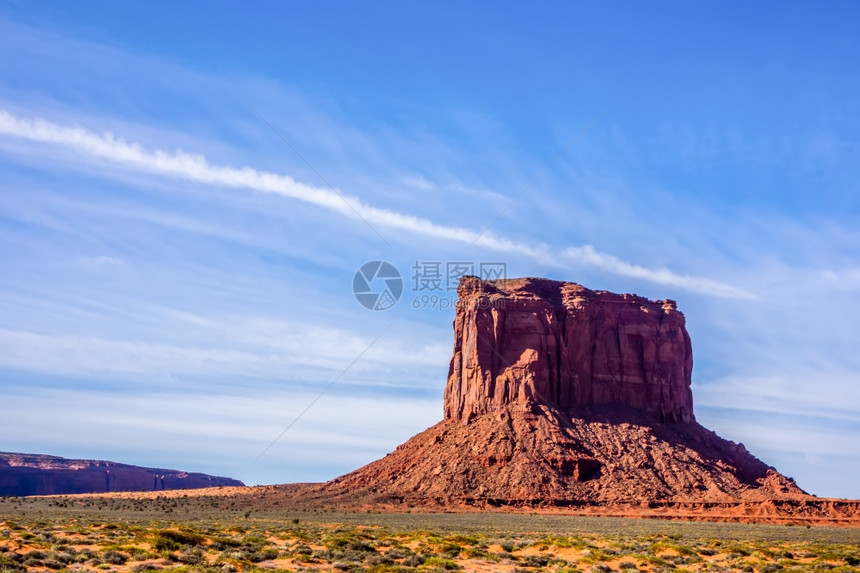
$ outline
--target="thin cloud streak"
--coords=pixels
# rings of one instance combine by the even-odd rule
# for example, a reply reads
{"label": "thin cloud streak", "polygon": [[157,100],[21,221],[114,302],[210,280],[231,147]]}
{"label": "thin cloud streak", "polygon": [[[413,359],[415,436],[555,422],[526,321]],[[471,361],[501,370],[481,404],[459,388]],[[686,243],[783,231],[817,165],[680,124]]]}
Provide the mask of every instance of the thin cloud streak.
{"label": "thin cloud streak", "polygon": [[860,411],[856,406],[860,401],[859,376],[851,372],[835,370],[815,372],[806,371],[796,366],[791,374],[779,374],[767,376],[733,376],[694,385],[694,397],[697,405],[715,408],[726,408],[784,415],[796,418],[809,416],[860,423]]}
{"label": "thin cloud streak", "polygon": [[[186,341],[163,343],[77,335],[49,335],[26,331],[0,328],[0,370],[6,368],[60,375],[86,375],[125,385],[132,380],[150,383],[153,378],[177,376],[241,376],[245,378],[318,381],[328,378],[346,361],[367,350],[362,339],[345,330],[315,328],[309,324],[295,323],[289,333],[277,325],[268,330],[258,320],[236,325],[236,333],[224,333],[225,324],[207,324],[206,328],[213,340],[205,348]],[[356,367],[352,369],[354,376],[350,383],[384,385],[372,377],[368,380],[367,371],[377,375],[382,368],[411,368],[414,373],[413,382],[426,378],[425,370],[445,361],[447,349],[435,344],[419,344],[413,349],[411,343],[392,339],[383,342]],[[174,332],[182,332],[180,323],[168,323]],[[264,330],[255,330],[255,325],[261,325]]]}
{"label": "thin cloud streak", "polygon": [[554,256],[543,245],[536,247],[512,241],[488,232],[475,241],[476,231],[466,228],[439,224],[427,219],[364,204],[358,198],[300,183],[286,175],[262,171],[247,166],[239,168],[211,164],[203,155],[177,150],[174,154],[158,149],[151,151],[108,132],[99,135],[82,127],[66,127],[38,118],[22,119],[0,108],[0,133],[32,141],[58,145],[138,171],[175,177],[204,184],[251,189],[261,192],[273,193],[315,205],[354,219],[362,218],[370,222],[424,236],[478,245],[491,250],[507,253],[519,253],[555,267],[565,267],[571,264],[593,267],[605,272],[718,297],[733,299],[752,299],[754,295],[730,285],[710,279],[679,274],[667,269],[654,269],[629,263],[610,254],[600,252],[590,245],[571,247]]}

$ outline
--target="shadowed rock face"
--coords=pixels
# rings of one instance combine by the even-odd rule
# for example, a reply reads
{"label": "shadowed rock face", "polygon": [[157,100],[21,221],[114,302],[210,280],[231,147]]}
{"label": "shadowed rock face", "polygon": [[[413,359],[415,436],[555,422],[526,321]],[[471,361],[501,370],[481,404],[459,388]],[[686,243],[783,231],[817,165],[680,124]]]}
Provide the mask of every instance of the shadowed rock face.
{"label": "shadowed rock face", "polygon": [[95,493],[115,491],[154,491],[172,489],[187,489],[220,486],[243,486],[242,481],[199,473],[180,472],[175,470],[141,467],[100,460],[73,460],[53,456],[34,454],[0,453],[0,496],[14,496]]}
{"label": "shadowed rock face", "polygon": [[646,412],[659,422],[694,422],[691,388],[692,350],[683,315],[672,300],[652,301],[635,295],[593,291],[575,283],[529,278],[491,282],[464,276],[458,290],[459,301],[454,326],[455,339],[444,402],[445,418],[465,421],[512,404],[536,402],[566,411],[613,404],[627,406]]}

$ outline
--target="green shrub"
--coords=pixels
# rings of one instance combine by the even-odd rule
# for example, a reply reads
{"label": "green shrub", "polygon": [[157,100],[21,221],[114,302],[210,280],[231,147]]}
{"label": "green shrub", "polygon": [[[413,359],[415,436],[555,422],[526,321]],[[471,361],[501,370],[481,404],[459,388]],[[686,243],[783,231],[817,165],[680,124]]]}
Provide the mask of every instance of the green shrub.
{"label": "green shrub", "polygon": [[461,568],[454,560],[448,559],[436,556],[431,556],[426,559],[424,565],[431,567],[436,567],[447,570],[457,570]]}
{"label": "green shrub", "polygon": [[463,551],[464,557],[471,559],[488,559],[492,557],[487,550],[481,547],[468,547]]}
{"label": "green shrub", "polygon": [[160,543],[163,547],[156,549],[177,549],[184,545],[201,545],[206,540],[203,536],[194,532],[173,530],[168,529],[159,531],[156,533],[155,543]]}

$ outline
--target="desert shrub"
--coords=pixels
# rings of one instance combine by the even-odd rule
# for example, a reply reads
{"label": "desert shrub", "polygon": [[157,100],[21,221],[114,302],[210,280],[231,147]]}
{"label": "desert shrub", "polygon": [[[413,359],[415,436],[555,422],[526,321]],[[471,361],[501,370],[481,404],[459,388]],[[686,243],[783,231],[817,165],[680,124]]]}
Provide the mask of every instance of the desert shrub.
{"label": "desert shrub", "polygon": [[736,557],[739,556],[748,556],[752,553],[750,550],[742,546],[738,545],[732,545],[724,549],[729,552],[731,557],[732,555]]}
{"label": "desert shrub", "polygon": [[355,562],[361,562],[370,557],[372,555],[369,553],[352,550],[346,550],[339,553],[338,556],[340,560]]}
{"label": "desert shrub", "polygon": [[480,539],[475,536],[460,534],[456,534],[448,537],[448,541],[461,545],[476,545],[480,543]]}
{"label": "desert shrub", "polygon": [[24,555],[27,559],[37,560],[41,561],[47,558],[47,553],[43,551],[39,550],[32,550]]}
{"label": "desert shrub", "polygon": [[[649,551],[655,554],[664,551],[674,551],[683,556],[691,556],[696,555],[696,551],[686,546],[675,543],[663,541],[659,541],[654,543],[649,547]],[[748,551],[745,555],[749,555]]]}
{"label": "desert shrub", "polygon": [[64,565],[67,565],[75,562],[75,557],[73,548],[70,553],[66,551],[54,553],[53,557],[55,560]]}
{"label": "desert shrub", "polygon": [[167,551],[171,551],[179,549],[181,545],[169,538],[165,537],[159,535],[152,540],[152,545],[155,550],[160,552]]}
{"label": "desert shrub", "polygon": [[261,551],[266,560],[273,560],[279,558],[279,553],[278,549],[274,548],[266,548]]}
{"label": "desert shrub", "polygon": [[243,540],[244,544],[251,546],[257,547],[265,544],[267,541],[264,537],[257,535],[248,535]]}
{"label": "desert shrub", "polygon": [[26,567],[24,567],[16,561],[9,558],[4,554],[0,556],[0,571],[11,573],[21,573],[26,571]]}
{"label": "desert shrub", "polygon": [[266,555],[261,552],[255,551],[247,552],[243,553],[243,558],[253,563],[258,563],[267,560]]}
{"label": "desert shrub", "polygon": [[79,563],[84,563],[97,557],[96,553],[94,551],[85,548],[77,552],[75,556],[75,561]]}
{"label": "desert shrub", "polygon": [[6,554],[8,558],[18,563],[23,563],[28,558],[24,555],[13,552],[10,552]]}
{"label": "desert shrub", "polygon": [[515,550],[515,544],[511,541],[503,541],[500,545],[504,552],[511,553]]}
{"label": "desert shrub", "polygon": [[367,560],[368,565],[374,566],[375,565],[392,565],[395,563],[393,559],[386,555],[376,555]]}
{"label": "desert shrub", "polygon": [[385,554],[392,559],[405,559],[414,554],[409,548],[401,547],[395,547]]}
{"label": "desert shrub", "polygon": [[427,559],[423,556],[418,554],[412,553],[411,555],[407,556],[404,560],[403,564],[410,567],[417,567],[424,564]]}
{"label": "desert shrub", "polygon": [[239,540],[228,537],[218,537],[212,540],[212,547],[219,551],[228,548],[232,548],[239,547],[243,544]]}
{"label": "desert shrub", "polygon": [[549,564],[551,557],[544,555],[531,555],[526,557],[524,563],[525,567],[543,567]]}
{"label": "desert shrub", "polygon": [[487,550],[481,547],[467,547],[463,552],[466,558],[473,559],[487,559],[492,557]]}
{"label": "desert shrub", "polygon": [[667,561],[661,557],[655,555],[649,554],[640,554],[635,556],[638,559],[648,564],[653,565],[657,567],[675,567]]}
{"label": "desert shrub", "polygon": [[347,543],[346,549],[354,551],[363,552],[376,552],[375,547],[366,542],[359,540],[355,540]]}
{"label": "desert shrub", "polygon": [[424,565],[431,567],[437,567],[448,571],[462,569],[456,562],[451,559],[448,559],[436,556],[431,556],[426,559]]}
{"label": "desert shrub", "polygon": [[157,554],[142,548],[133,548],[130,552],[130,559],[134,561],[144,561],[144,560],[157,558]]}
{"label": "desert shrub", "polygon": [[604,551],[596,549],[587,549],[582,552],[582,561],[593,564],[609,560],[611,559],[610,555]]}
{"label": "desert shrub", "polygon": [[[322,550],[316,550],[312,552],[312,558],[328,561],[333,561],[336,557],[336,553],[327,549]],[[284,554],[284,556],[288,556],[290,554]]]}
{"label": "desert shrub", "polygon": [[772,559],[776,556],[775,552],[767,548],[760,548],[759,547],[758,552],[766,558],[768,559]]}
{"label": "desert shrub", "polygon": [[131,569],[132,573],[147,573],[153,571],[160,570],[161,568],[160,566],[150,563],[143,563],[136,565]]}
{"label": "desert shrub", "polygon": [[65,565],[53,558],[49,558],[43,561],[43,566],[48,568],[56,570],[65,568]]}
{"label": "desert shrub", "polygon": [[202,535],[189,531],[171,530],[167,529],[158,531],[152,545],[159,551],[166,549],[171,550],[178,549],[185,545],[198,545],[203,543],[205,539]]}
{"label": "desert shrub", "polygon": [[198,550],[186,550],[178,555],[178,561],[184,564],[190,565],[194,565],[199,563],[203,560],[203,555],[202,551]]}
{"label": "desert shrub", "polygon": [[37,538],[49,544],[52,544],[56,542],[56,539],[52,533],[48,532],[43,532],[38,535]]}
{"label": "desert shrub", "polygon": [[126,563],[129,557],[118,551],[110,550],[105,552],[102,556],[103,562],[114,565],[122,565]]}

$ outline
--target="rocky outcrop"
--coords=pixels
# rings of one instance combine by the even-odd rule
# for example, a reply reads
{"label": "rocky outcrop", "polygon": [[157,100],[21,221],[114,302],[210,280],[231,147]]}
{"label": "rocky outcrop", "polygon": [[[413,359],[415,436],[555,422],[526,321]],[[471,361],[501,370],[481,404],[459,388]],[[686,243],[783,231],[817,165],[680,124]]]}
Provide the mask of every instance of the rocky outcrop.
{"label": "rocky outcrop", "polygon": [[328,491],[362,495],[417,504],[438,500],[490,506],[567,506],[581,504],[615,504],[661,501],[704,501],[724,503],[741,500],[754,502],[777,498],[793,499],[804,494],[795,483],[749,453],[742,445],[723,439],[696,423],[659,423],[637,409],[621,406],[599,407],[571,415],[537,403],[507,406],[490,413],[476,416],[467,424],[449,418],[412,438],[384,458],[326,484]]}
{"label": "rocky outcrop", "polygon": [[577,284],[530,278],[492,282],[466,276],[461,282],[454,328],[454,348],[444,399],[444,420],[407,441],[386,457],[304,493],[304,499],[355,507],[379,504],[444,507],[605,507],[655,503],[663,507],[722,507],[790,500],[802,503],[813,499],[786,477],[748,452],[744,446],[721,438],[695,421],[691,394],[692,350],[684,319],[673,301],[652,301],[641,297],[590,290]]}
{"label": "rocky outcrop", "polygon": [[459,299],[454,326],[454,347],[444,399],[445,419],[467,420],[512,404],[536,402],[567,411],[614,403],[645,411],[659,421],[694,421],[691,388],[692,350],[683,315],[672,300],[652,301],[635,295],[593,291],[574,283],[530,278],[490,282],[464,276],[458,290]]}
{"label": "rocky outcrop", "polygon": [[157,491],[161,490],[202,488],[220,486],[243,486],[242,481],[199,473],[190,473],[173,470],[141,467],[100,460],[75,460],[36,454],[0,453],[0,496],[13,496],[97,493],[116,491]]}

